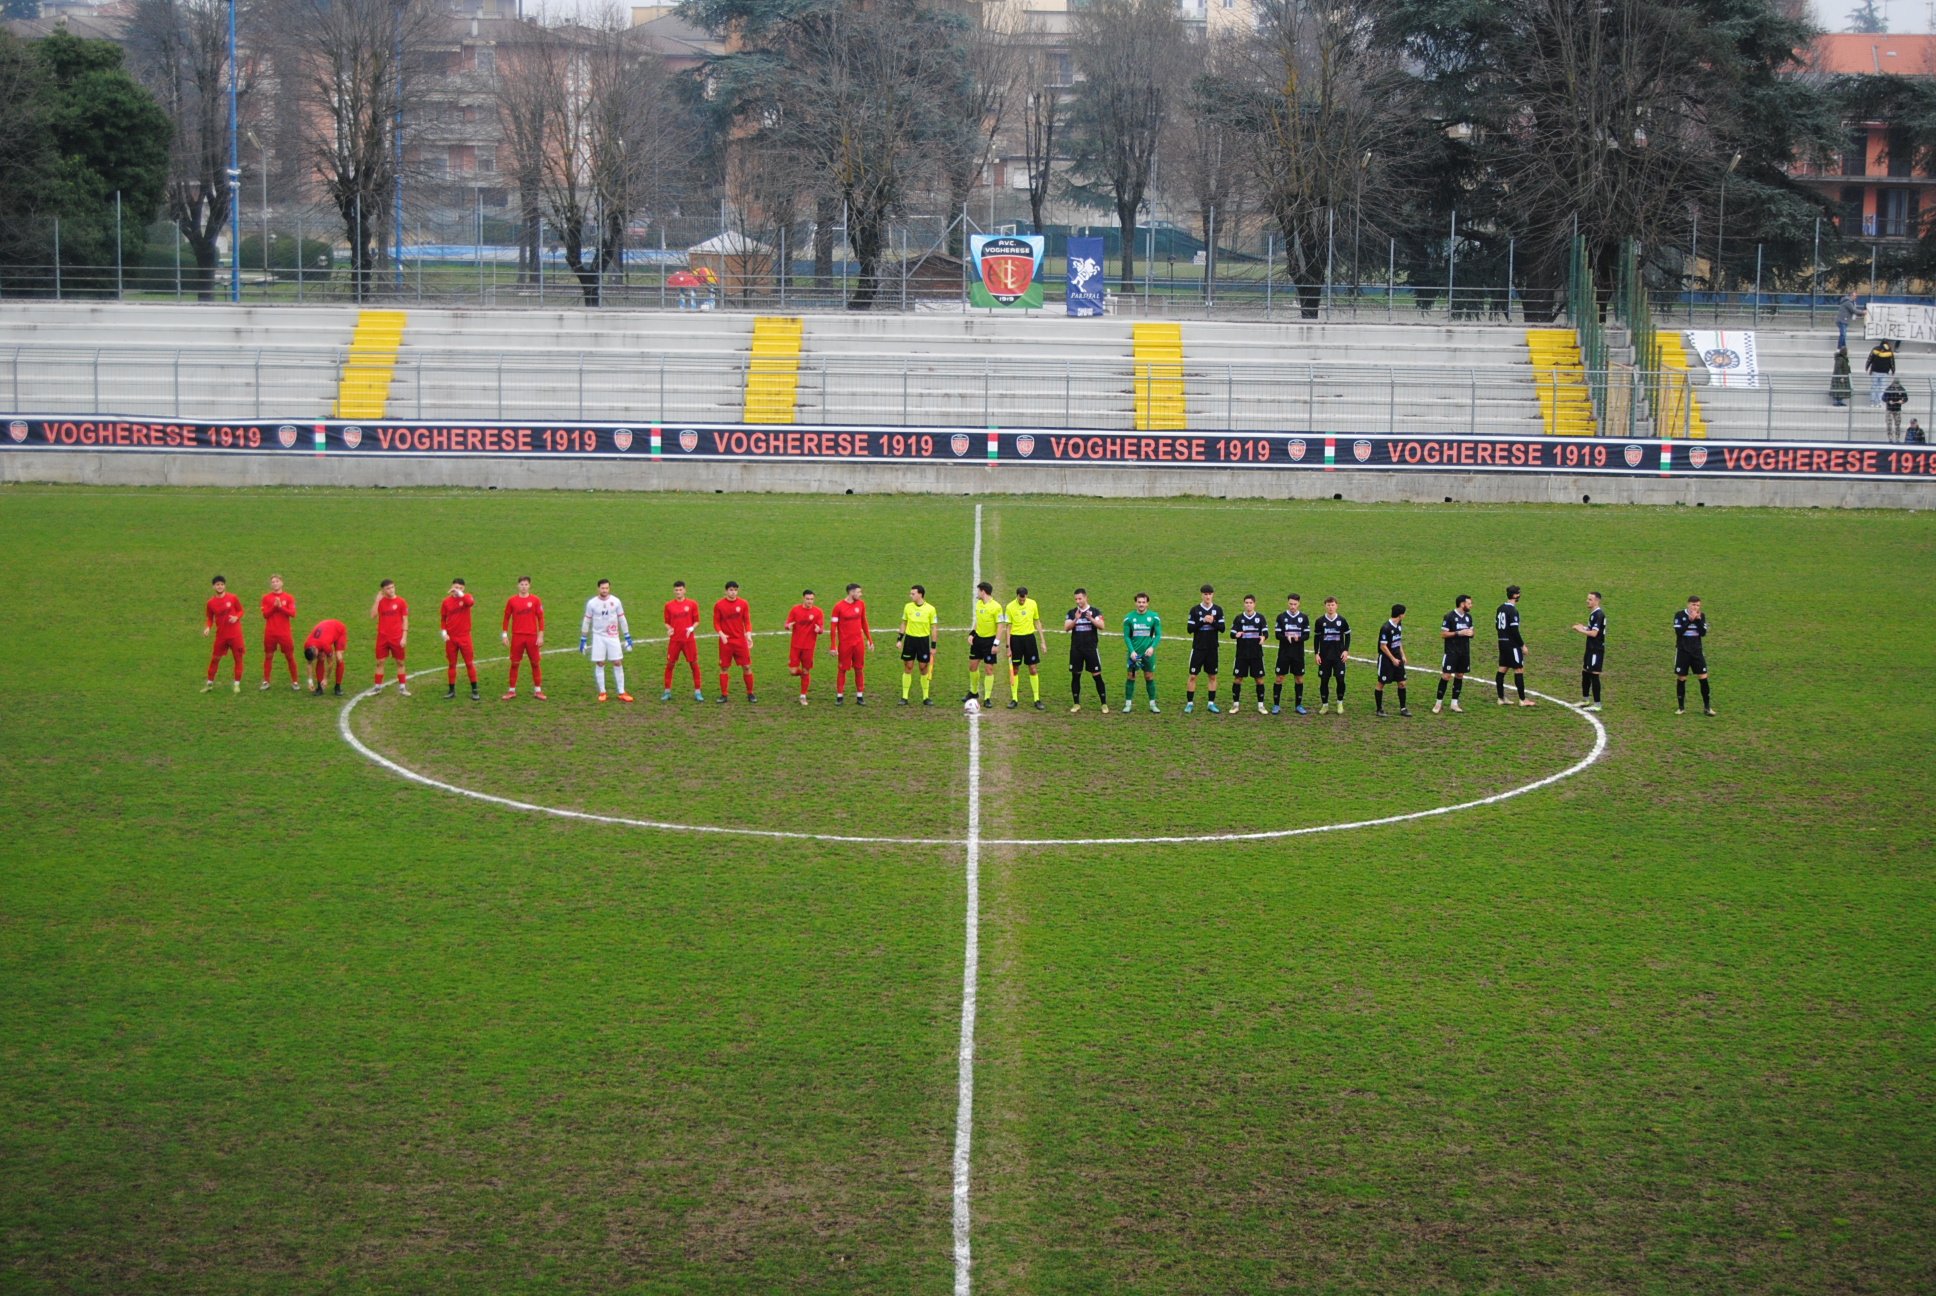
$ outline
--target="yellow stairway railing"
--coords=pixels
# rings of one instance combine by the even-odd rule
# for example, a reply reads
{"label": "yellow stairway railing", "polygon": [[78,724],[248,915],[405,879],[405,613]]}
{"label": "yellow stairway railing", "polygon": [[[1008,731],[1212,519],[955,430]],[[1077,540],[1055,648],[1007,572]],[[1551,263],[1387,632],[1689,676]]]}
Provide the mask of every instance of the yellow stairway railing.
{"label": "yellow stairway railing", "polygon": [[1592,436],[1596,430],[1592,404],[1576,333],[1569,329],[1528,329],[1527,340],[1546,434]]}
{"label": "yellow stairway railing", "polygon": [[1707,430],[1698,399],[1694,393],[1691,361],[1679,332],[1658,331],[1660,375],[1659,407],[1655,412],[1655,431],[1660,436],[1706,439]]}
{"label": "yellow stairway railing", "polygon": [[1133,325],[1134,381],[1136,425],[1137,430],[1183,430],[1186,425],[1181,324],[1138,323]]}
{"label": "yellow stairway railing", "polygon": [[802,348],[803,320],[797,317],[757,317],[754,322],[750,356],[745,382],[743,421],[747,423],[791,424],[795,417],[799,360]]}
{"label": "yellow stairway railing", "polygon": [[404,311],[362,310],[359,315],[339,384],[339,393],[335,403],[335,417],[353,419],[381,419],[386,415],[387,399],[407,317]]}

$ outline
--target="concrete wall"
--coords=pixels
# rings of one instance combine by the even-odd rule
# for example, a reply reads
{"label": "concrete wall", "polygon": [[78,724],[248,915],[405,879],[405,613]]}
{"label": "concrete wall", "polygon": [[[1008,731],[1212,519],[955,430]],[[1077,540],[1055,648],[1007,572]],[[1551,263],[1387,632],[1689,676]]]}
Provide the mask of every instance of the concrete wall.
{"label": "concrete wall", "polygon": [[806,493],[1037,494],[1133,498],[1194,497],[1285,499],[1342,497],[1354,502],[1579,503],[1684,505],[1914,509],[1936,507],[1936,483],[1845,480],[1716,479],[1436,473],[1069,467],[1035,465],[706,462],[657,463],[626,460],[506,460],[501,458],[313,457],[235,454],[147,454],[50,451],[0,453],[0,481],[122,486],[242,487],[247,486],[646,490]]}

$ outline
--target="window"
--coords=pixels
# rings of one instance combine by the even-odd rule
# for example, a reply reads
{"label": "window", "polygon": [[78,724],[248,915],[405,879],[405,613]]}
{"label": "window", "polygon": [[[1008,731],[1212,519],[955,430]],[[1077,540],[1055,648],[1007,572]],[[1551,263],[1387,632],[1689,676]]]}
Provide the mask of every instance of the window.
{"label": "window", "polygon": [[1066,52],[1051,52],[1046,56],[1047,64],[1048,84],[1055,86],[1070,86],[1073,82],[1072,56]]}
{"label": "window", "polygon": [[1892,177],[1908,177],[1913,174],[1912,165],[1915,158],[1915,149],[1909,132],[1906,128],[1891,126],[1886,133],[1886,158],[1887,174]]}
{"label": "window", "polygon": [[476,150],[476,170],[480,172],[496,172],[495,148],[481,147]]}
{"label": "window", "polygon": [[1850,132],[1841,157],[1841,174],[1845,176],[1861,176],[1867,174],[1867,161],[1868,133],[1866,128],[1858,128]]}
{"label": "window", "polygon": [[1841,190],[1839,203],[1838,226],[1844,235],[1853,235],[1862,229],[1864,212],[1864,190],[1857,186],[1846,186]]}
{"label": "window", "polygon": [[1918,207],[1917,196],[1913,190],[1902,188],[1892,188],[1878,191],[1879,234],[1884,237],[1903,238],[1914,235]]}
{"label": "window", "polygon": [[485,73],[495,73],[495,49],[490,47],[476,47],[474,51],[474,64],[476,72]]}

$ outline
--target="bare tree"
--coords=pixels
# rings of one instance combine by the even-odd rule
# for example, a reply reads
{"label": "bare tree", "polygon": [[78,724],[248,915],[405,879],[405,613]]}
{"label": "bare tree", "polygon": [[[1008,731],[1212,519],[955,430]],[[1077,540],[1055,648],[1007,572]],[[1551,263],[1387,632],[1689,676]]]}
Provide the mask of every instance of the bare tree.
{"label": "bare tree", "polygon": [[1023,75],[1016,91],[1020,98],[1020,142],[1027,175],[1031,219],[1035,234],[1044,234],[1044,209],[1051,195],[1055,178],[1055,165],[1063,142],[1061,133],[1066,123],[1069,89],[1062,82],[1066,79],[1050,66],[1046,57],[1035,51],[1033,58],[1025,55],[1022,60]]}
{"label": "bare tree", "polygon": [[1242,74],[1246,53],[1237,37],[1214,35],[1191,46],[1194,66],[1165,150],[1164,190],[1181,197],[1193,211],[1210,259],[1215,260],[1217,241],[1229,243],[1240,238],[1244,211],[1250,197],[1254,173],[1248,140],[1228,111],[1226,88],[1230,76]]}
{"label": "bare tree", "polygon": [[[990,163],[994,142],[1003,128],[1019,80],[1029,61],[1008,25],[1007,10],[984,5],[980,20],[962,23],[957,43],[961,61],[959,74],[945,78],[941,86],[940,162],[948,190],[950,212],[959,212]],[[951,253],[959,256],[965,247],[966,228],[956,228]]]}
{"label": "bare tree", "polygon": [[501,41],[496,50],[497,72],[496,105],[505,156],[499,160],[516,192],[519,217],[519,281],[535,277],[543,250],[540,244],[544,158],[551,127],[550,116],[563,73],[554,66],[564,57],[561,44],[541,21],[521,23],[513,40]]}

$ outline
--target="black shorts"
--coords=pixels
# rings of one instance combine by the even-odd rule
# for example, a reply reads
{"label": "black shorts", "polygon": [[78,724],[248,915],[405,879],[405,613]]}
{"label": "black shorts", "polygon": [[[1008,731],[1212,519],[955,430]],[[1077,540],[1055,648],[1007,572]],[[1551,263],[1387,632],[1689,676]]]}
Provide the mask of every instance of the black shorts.
{"label": "black shorts", "polygon": [[1342,676],[1346,669],[1346,656],[1340,652],[1334,655],[1320,653],[1318,660],[1320,675],[1329,674]]}
{"label": "black shorts", "polygon": [[1262,640],[1237,640],[1234,646],[1234,677],[1238,679],[1250,678],[1260,680],[1266,675]]}
{"label": "black shorts", "polygon": [[924,664],[931,662],[933,642],[930,636],[904,636],[901,647],[901,660],[906,661],[916,661]]}
{"label": "black shorts", "polygon": [[969,654],[971,661],[992,664],[997,661],[996,641],[995,637],[971,634]]}
{"label": "black shorts", "polygon": [[1087,635],[1079,637],[1072,636],[1069,651],[1069,663],[1071,670],[1085,670],[1099,675],[1102,669],[1099,654],[1099,646],[1095,635]]}
{"label": "black shorts", "polygon": [[1190,674],[1207,673],[1215,676],[1219,672],[1220,644],[1217,640],[1193,640],[1188,670]]}
{"label": "black shorts", "polygon": [[1279,643],[1275,664],[1275,674],[1280,677],[1289,675],[1301,678],[1305,672],[1305,650],[1301,641],[1295,645]]}
{"label": "black shorts", "polygon": [[1038,665],[1040,661],[1039,639],[1036,633],[1020,634],[1010,634],[1007,653],[1012,664],[1017,662],[1030,666]]}
{"label": "black shorts", "polygon": [[1461,675],[1470,674],[1470,644],[1462,642],[1457,649],[1449,647],[1445,650],[1442,659],[1442,673]]}
{"label": "black shorts", "polygon": [[1386,683],[1404,684],[1407,678],[1406,667],[1401,664],[1394,664],[1381,653],[1378,662],[1378,679],[1381,684]]}
{"label": "black shorts", "polygon": [[1600,672],[1603,668],[1605,656],[1604,647],[1596,642],[1589,645],[1584,653],[1582,669],[1591,672]]}
{"label": "black shorts", "polygon": [[1709,672],[1703,651],[1690,651],[1684,648],[1679,648],[1676,655],[1675,674],[1683,676],[1689,674],[1704,675]]}
{"label": "black shorts", "polygon": [[1523,646],[1501,641],[1498,646],[1499,650],[1499,667],[1504,670],[1519,670],[1523,668]]}

